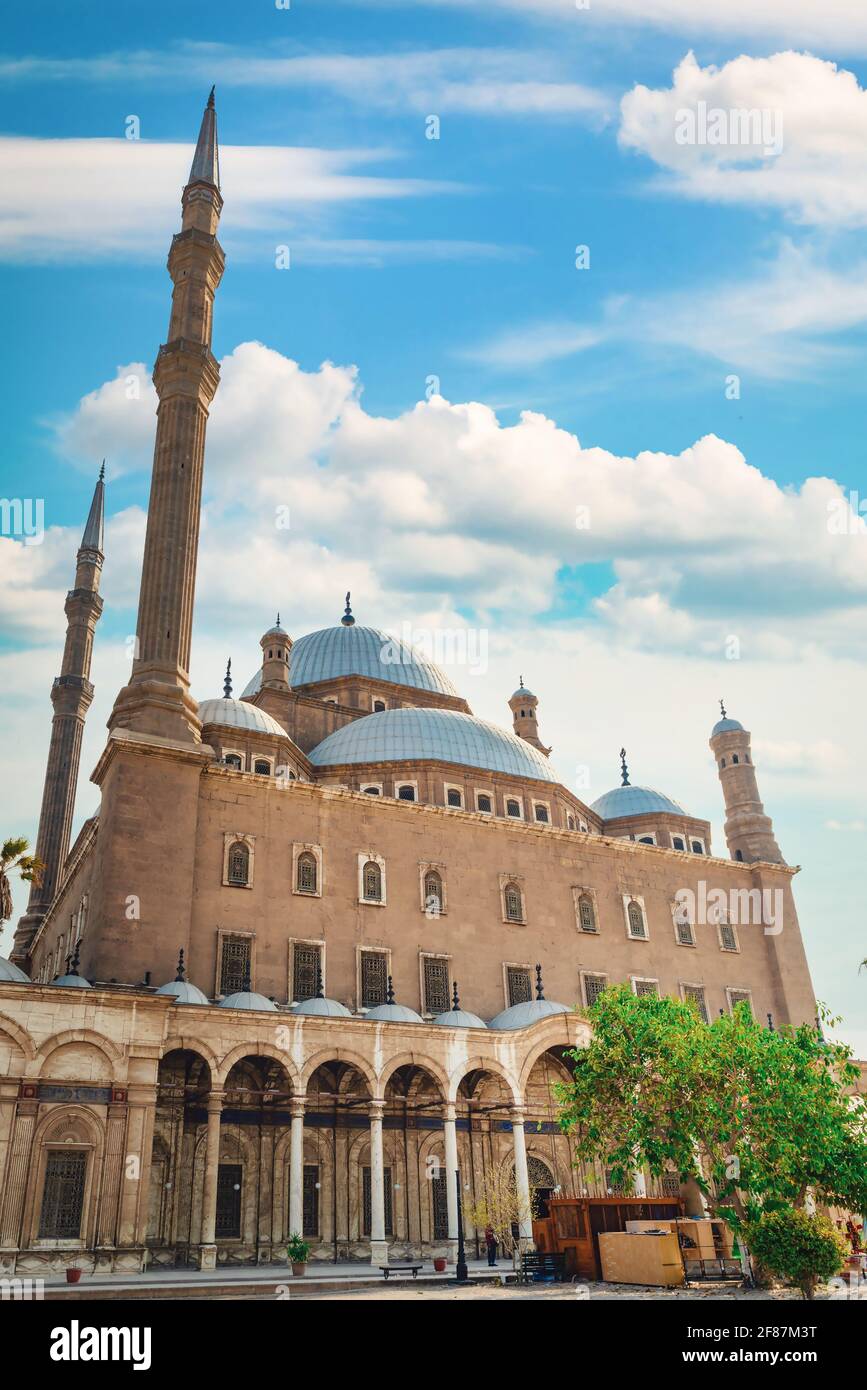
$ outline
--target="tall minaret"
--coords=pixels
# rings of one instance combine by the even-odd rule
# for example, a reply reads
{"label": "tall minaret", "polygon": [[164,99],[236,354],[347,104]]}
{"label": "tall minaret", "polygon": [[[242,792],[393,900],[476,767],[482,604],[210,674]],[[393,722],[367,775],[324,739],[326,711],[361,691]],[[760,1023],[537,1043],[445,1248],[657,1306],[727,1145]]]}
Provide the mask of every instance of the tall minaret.
{"label": "tall minaret", "polygon": [[748,862],[761,861],[775,863],[785,862],[775,838],[772,820],[765,813],[759,794],[754,764],[752,760],[750,734],[738,721],[728,717],[720,700],[721,717],[711,732],[710,745],[715,757],[726,806],[725,834],[731,858]]}
{"label": "tall minaret", "polygon": [[68,592],[65,604],[67,627],[61,673],[53,682],[51,696],[54,712],[35,854],[46,865],[40,885],[32,884],[27,911],[17,924],[10,958],[19,962],[28,959],[30,942],[47,912],[59,883],[59,876],[69,850],[84,723],[94,693],[90,675],[94,631],[104,605],[98,591],[104,556],[104,464],[99,475],[77,559],[74,587]]}
{"label": "tall minaret", "polygon": [[538,697],[525,687],[522,675],[519,679],[519,687],[510,698],[509,703],[513,718],[513,729],[516,735],[529,742],[547,756],[551,753],[551,748],[544,745],[539,737],[537,719]]}
{"label": "tall minaret", "polygon": [[187,743],[201,742],[196,703],[189,694],[189,666],[206,429],[209,408],[219,382],[219,367],[211,351],[213,304],[226,261],[216,235],[222,204],[213,88],[203,118],[188,182],[182,193],[182,230],[173,237],[167,264],[174,286],[167,342],[160,347],[153,375],[159,403],[137,625],[137,645],[130,680],[118,695],[108,726]]}

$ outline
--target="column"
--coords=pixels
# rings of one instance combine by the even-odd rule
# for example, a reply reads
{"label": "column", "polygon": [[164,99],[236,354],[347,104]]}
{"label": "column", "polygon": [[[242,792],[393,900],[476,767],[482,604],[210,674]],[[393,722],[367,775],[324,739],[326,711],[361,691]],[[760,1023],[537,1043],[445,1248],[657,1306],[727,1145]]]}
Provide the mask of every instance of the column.
{"label": "column", "polygon": [[118,1250],[115,1260],[115,1269],[139,1272],[143,1269],[148,1230],[152,1151],[156,1109],[156,1089],[152,1086],[136,1086],[130,1088],[126,1138],[127,1152],[120,1197],[117,1244]]}
{"label": "column", "polygon": [[[32,1147],[38,1108],[38,1101],[29,1099],[18,1102],[4,1179],[0,1225],[0,1266],[13,1272],[21,1238],[21,1228],[26,1188],[32,1160]],[[42,1198],[37,1193],[37,1202]]]}
{"label": "column", "polygon": [[294,1234],[303,1235],[303,1153],[305,1102],[305,1096],[293,1095],[291,1103],[289,1209],[288,1237]]}
{"label": "column", "polygon": [[371,1264],[375,1266],[385,1266],[388,1262],[388,1246],[385,1236],[385,1204],[384,1181],[383,1132],[383,1120],[384,1102],[380,1100],[370,1101],[369,1111],[370,1121],[371,1213],[371,1229],[370,1252]]}
{"label": "column", "polygon": [[202,1200],[201,1241],[199,1252],[199,1269],[215,1269],[217,1253],[215,1239],[216,1212],[221,1120],[223,1093],[212,1091],[209,1096],[207,1106],[208,1113]]}
{"label": "column", "polygon": [[523,1111],[513,1107],[511,1114],[514,1150],[515,1174],[519,1205],[522,1215],[518,1223],[521,1250],[532,1248],[532,1224],[528,1170],[526,1153]]}
{"label": "column", "polygon": [[105,1145],[103,1161],[102,1188],[100,1201],[97,1233],[96,1270],[110,1270],[114,1267],[113,1256],[118,1237],[119,1203],[122,1171],[126,1149],[127,1107],[125,1103],[112,1102],[108,1107]]}
{"label": "column", "polygon": [[455,1173],[459,1171],[456,1126],[456,1106],[448,1103],[444,1109],[444,1142],[448,1229],[449,1258],[453,1261],[457,1258],[458,1220],[458,1202]]}

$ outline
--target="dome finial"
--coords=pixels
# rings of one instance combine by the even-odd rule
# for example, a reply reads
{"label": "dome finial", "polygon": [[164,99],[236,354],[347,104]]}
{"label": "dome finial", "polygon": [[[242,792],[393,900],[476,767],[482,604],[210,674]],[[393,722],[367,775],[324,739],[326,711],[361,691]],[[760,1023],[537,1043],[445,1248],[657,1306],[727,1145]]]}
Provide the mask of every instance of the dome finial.
{"label": "dome finial", "polygon": [[231,658],[229,658],[227,665],[225,678],[224,681],[224,698],[229,699],[232,695],[231,662]]}
{"label": "dome finial", "polygon": [[621,785],[625,787],[630,785],[628,768],[626,761],[626,750],[622,747],[620,751],[622,781]]}
{"label": "dome finial", "polygon": [[542,967],[540,963],[537,963],[535,967],[536,977],[536,992],[537,1000],[543,1001],[544,999],[542,972]]}
{"label": "dome finial", "polygon": [[185,953],[182,947],[179,952],[175,982],[183,983],[185,979],[185,972],[184,957]]}
{"label": "dome finial", "polygon": [[276,624],[279,628],[280,624],[280,613],[278,610],[276,618]]}
{"label": "dome finial", "polygon": [[323,984],[322,977],[321,962],[317,960],[316,973],[316,992],[315,997],[319,999],[324,998]]}
{"label": "dome finial", "polygon": [[350,591],[347,591],[346,595],[344,616],[341,619],[341,625],[349,627],[355,625],[355,619],[352,613],[350,601]]}
{"label": "dome finial", "polygon": [[387,985],[387,1004],[394,1004],[395,1000],[393,985],[393,977],[389,974]]}
{"label": "dome finial", "polygon": [[70,967],[67,972],[69,975],[78,976],[79,972],[78,968],[80,961],[80,954],[81,938],[76,941],[74,952],[71,959]]}
{"label": "dome finial", "polygon": [[723,719],[727,718],[727,713],[724,704],[723,699],[720,699],[719,702],[721,713]]}
{"label": "dome finial", "polygon": [[460,1007],[458,991],[458,985],[455,980],[453,983],[453,998],[452,1007],[454,1011],[458,1011]]}

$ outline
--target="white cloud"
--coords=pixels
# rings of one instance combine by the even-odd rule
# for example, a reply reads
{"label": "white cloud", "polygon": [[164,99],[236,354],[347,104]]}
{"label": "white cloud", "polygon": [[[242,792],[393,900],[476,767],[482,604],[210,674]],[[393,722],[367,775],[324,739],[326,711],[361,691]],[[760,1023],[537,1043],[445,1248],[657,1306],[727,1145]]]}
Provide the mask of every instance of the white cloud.
{"label": "white cloud", "polygon": [[[867,189],[863,176],[867,147],[867,93],[852,73],[805,53],[786,51],[763,59],[742,55],[720,67],[701,67],[691,51],[676,67],[670,89],[651,89],[638,84],[621,99],[620,145],[650,157],[665,173],[663,186],[683,195],[712,202],[753,204],[779,208],[801,223],[857,227],[867,223]],[[703,103],[704,113],[724,112],[725,120],[696,121]],[[750,143],[737,143],[741,134]]]}

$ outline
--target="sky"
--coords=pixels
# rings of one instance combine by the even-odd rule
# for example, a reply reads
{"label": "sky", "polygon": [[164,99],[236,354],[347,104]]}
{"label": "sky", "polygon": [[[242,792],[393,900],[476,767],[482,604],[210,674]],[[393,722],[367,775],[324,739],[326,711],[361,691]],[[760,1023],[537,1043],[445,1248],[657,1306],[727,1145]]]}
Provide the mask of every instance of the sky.
{"label": "sky", "polygon": [[89,776],[105,740],[105,721],[130,665],[154,430],[153,360],[167,327],[171,288],[164,263],[205,99],[216,83],[227,268],[216,302],[213,346],[223,370],[209,425],[191,679],[199,699],[220,693],[227,657],[242,685],[259,665],[258,639],[277,614],[294,636],[338,621],[349,588],[358,621],[405,636],[439,659],[478,715],[509,724],[507,700],[521,673],[539,697],[540,728],[564,781],[589,802],[618,782],[618,749],[626,745],[633,781],[660,788],[712,824],[715,852],[724,854],[722,797],[707,740],[720,700],[751,731],[760,789],[786,860],[803,867],[794,885],[817,997],[845,1019],[840,1033],[867,1057],[867,944],[859,866],[867,845],[864,706],[867,701],[867,514],[863,427],[867,313],[867,11],[860,0],[733,0],[703,7],[684,0],[356,0],[118,5],[47,2],[9,8],[0,47],[0,287],[7,327],[0,348],[5,400],[0,496],[43,503],[44,535],[0,534],[0,707],[5,735],[2,833],[35,837],[50,722],[49,690],[63,651],[63,602],[100,460],[107,459],[106,559],[75,827],[98,806]]}

